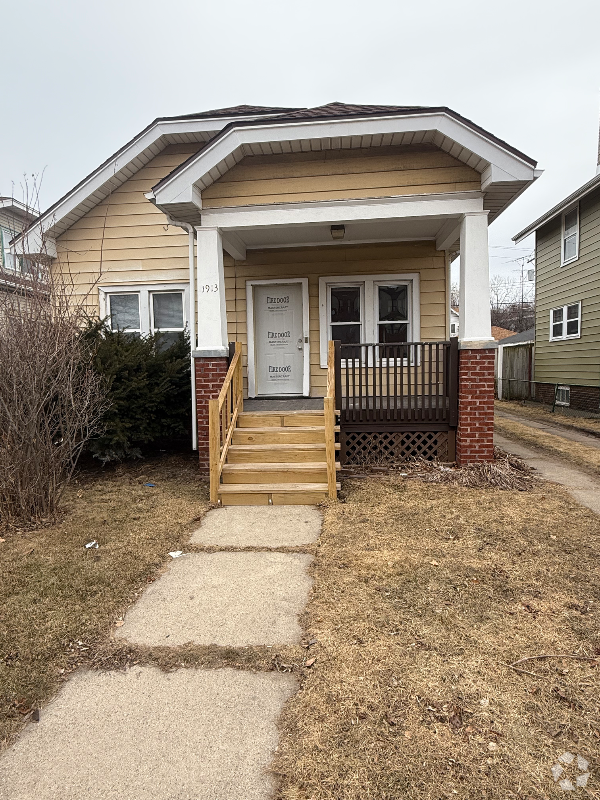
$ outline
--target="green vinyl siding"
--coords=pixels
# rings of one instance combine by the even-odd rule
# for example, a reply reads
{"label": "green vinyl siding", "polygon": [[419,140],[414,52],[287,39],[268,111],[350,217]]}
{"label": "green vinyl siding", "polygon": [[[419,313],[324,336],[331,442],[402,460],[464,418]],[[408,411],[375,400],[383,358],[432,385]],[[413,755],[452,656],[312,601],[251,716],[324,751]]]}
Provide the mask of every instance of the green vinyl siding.
{"label": "green vinyl siding", "polygon": [[[580,200],[579,258],[565,266],[561,266],[561,242],[562,220],[560,216],[538,230],[536,237],[536,337],[534,374],[536,381],[600,386],[600,189]],[[550,309],[580,301],[582,305],[581,338],[550,342]]]}

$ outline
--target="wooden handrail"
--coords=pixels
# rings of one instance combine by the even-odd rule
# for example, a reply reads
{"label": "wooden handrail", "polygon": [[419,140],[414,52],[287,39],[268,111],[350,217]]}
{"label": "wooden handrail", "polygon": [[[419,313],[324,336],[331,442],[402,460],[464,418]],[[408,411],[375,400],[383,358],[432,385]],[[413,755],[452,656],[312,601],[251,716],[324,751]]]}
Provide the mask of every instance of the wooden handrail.
{"label": "wooden handrail", "polygon": [[328,345],[327,380],[327,395],[324,399],[325,438],[327,471],[328,495],[330,499],[337,499],[335,448],[335,411],[336,393],[335,388],[336,384],[335,365],[335,343],[329,340]]}
{"label": "wooden handrail", "polygon": [[223,467],[226,462],[228,450],[230,446],[239,415],[243,409],[242,344],[236,341],[233,356],[222,387],[217,398],[209,400],[209,461],[210,483],[210,499],[212,503],[217,503]]}

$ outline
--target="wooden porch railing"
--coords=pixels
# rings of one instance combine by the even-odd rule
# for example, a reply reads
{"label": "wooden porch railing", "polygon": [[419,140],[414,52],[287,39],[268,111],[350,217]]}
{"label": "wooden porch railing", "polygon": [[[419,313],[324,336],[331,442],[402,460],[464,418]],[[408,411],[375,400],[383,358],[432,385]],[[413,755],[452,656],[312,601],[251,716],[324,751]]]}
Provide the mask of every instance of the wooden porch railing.
{"label": "wooden porch railing", "polygon": [[209,459],[210,481],[210,501],[217,504],[222,472],[239,415],[243,408],[242,344],[236,341],[232,359],[222,388],[217,398],[209,400]]}
{"label": "wooden porch railing", "polygon": [[458,340],[393,344],[377,343],[344,345],[334,342],[336,393],[342,428],[346,425],[372,427],[375,423],[381,430],[405,427],[417,430],[450,428],[456,426],[458,411]]}
{"label": "wooden porch railing", "polygon": [[328,490],[328,496],[331,500],[337,498],[337,483],[335,452],[336,399],[335,343],[329,340],[328,349],[327,394],[324,399],[325,436]]}

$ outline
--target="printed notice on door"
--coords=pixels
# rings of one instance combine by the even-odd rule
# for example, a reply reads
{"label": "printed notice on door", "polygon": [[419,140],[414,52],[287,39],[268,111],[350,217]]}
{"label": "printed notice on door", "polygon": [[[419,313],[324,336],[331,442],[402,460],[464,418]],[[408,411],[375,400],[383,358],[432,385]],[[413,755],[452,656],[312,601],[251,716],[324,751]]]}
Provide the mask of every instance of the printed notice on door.
{"label": "printed notice on door", "polygon": [[264,351],[266,356],[267,380],[272,385],[286,386],[294,379],[292,357],[293,335],[292,330],[293,312],[291,306],[289,293],[273,292],[266,294],[265,299],[267,324],[266,329],[266,339],[263,343]]}

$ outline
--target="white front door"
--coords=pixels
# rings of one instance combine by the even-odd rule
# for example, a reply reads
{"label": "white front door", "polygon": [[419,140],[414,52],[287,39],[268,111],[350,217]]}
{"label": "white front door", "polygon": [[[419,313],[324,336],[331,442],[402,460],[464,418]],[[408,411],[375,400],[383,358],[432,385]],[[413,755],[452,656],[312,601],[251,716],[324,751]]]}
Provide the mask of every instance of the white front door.
{"label": "white front door", "polygon": [[303,286],[300,282],[290,283],[254,284],[253,291],[254,348],[255,364],[255,390],[257,395],[303,395],[305,371],[305,349],[303,295]]}

